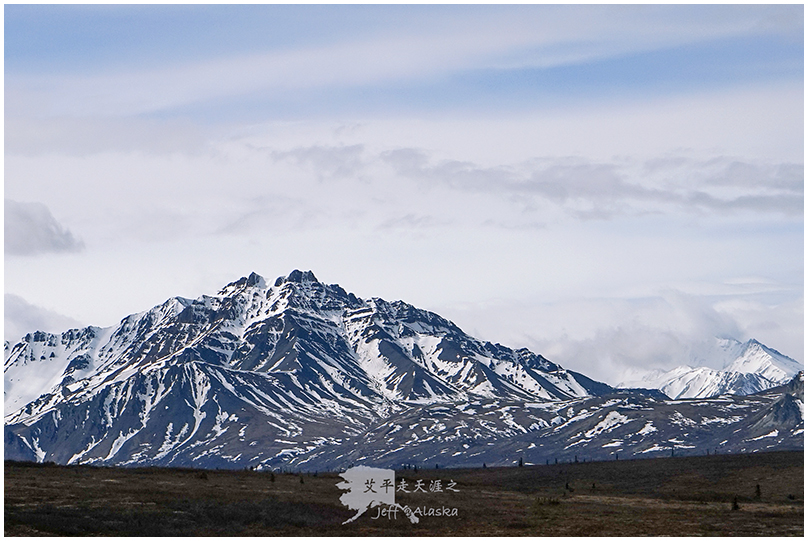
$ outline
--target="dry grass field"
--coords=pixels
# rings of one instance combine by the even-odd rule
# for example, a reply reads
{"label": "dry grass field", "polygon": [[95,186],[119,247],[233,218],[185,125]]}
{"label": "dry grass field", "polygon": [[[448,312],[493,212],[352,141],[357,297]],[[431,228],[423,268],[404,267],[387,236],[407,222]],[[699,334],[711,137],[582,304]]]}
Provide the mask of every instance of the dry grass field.
{"label": "dry grass field", "polygon": [[[128,469],[5,463],[5,536],[63,535],[192,536],[299,536],[370,535],[475,536],[618,536],[663,535],[804,536],[804,452],[778,452],[749,455],[721,455],[503,468],[403,470],[396,473],[397,484],[403,479],[411,491],[420,479],[427,492],[397,493],[396,502],[414,509],[457,509],[457,516],[424,516],[414,525],[399,511],[394,519],[383,516],[374,519],[379,509],[371,509],[353,523],[341,524],[355,514],[340,503],[337,473],[272,474],[263,472],[148,468]],[[428,486],[437,479],[445,490],[452,481],[457,491],[429,492]]]}

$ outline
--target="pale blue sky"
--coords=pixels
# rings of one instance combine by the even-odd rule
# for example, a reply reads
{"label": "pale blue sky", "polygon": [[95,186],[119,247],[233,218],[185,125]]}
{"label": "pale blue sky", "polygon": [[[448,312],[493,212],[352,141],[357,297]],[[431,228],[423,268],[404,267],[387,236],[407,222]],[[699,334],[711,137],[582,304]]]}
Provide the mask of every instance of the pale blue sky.
{"label": "pale blue sky", "polygon": [[[16,75],[42,78],[54,85],[54,78],[84,75],[90,78],[141,69],[148,75],[156,70],[244,57],[329,48],[347,48],[334,58],[346,63],[370,61],[365,76],[295,82],[289,89],[268,77],[262,84],[249,83],[205,96],[204,90],[168,105],[153,103],[136,111],[141,114],[209,116],[220,119],[239,113],[267,119],[340,114],[458,110],[491,111],[533,109],[569,105],[584,100],[632,99],[765,82],[802,80],[803,50],[801,6],[633,6],[629,7],[487,6],[42,6],[20,5],[5,8],[5,69],[13,90]],[[349,46],[370,47],[381,42],[393,68],[386,71]],[[438,55],[439,62],[421,62],[412,55]],[[301,72],[319,67],[307,61],[299,66]],[[464,43],[480,33],[482,43]],[[443,51],[440,46],[444,34],[447,42]]]}
{"label": "pale blue sky", "polygon": [[528,347],[560,363],[614,384],[627,369],[668,367],[693,359],[714,335],[757,339],[803,361],[803,6],[6,6],[5,13],[5,102],[6,294],[6,338],[37,325],[58,331],[69,321],[106,326],[175,295],[197,297],[253,270],[271,279],[299,267],[363,296],[398,298],[440,313],[481,338]]}

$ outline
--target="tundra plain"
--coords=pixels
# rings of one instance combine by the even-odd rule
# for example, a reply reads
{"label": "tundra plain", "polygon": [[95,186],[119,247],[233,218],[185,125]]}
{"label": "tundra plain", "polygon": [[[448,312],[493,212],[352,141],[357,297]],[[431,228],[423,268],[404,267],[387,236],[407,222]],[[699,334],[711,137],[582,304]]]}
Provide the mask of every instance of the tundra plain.
{"label": "tundra plain", "polygon": [[[341,505],[338,472],[280,472],[154,468],[120,468],[5,462],[5,536],[352,536],[578,536],[804,536],[804,451],[735,454],[536,465],[503,468],[441,469],[426,466],[396,471],[396,484],[404,480],[409,493],[397,492],[396,503],[418,510],[419,523],[411,523],[402,512],[382,514],[374,507],[352,523],[341,524],[356,513]],[[420,479],[424,491],[413,491]],[[445,490],[451,483],[457,492]]]}

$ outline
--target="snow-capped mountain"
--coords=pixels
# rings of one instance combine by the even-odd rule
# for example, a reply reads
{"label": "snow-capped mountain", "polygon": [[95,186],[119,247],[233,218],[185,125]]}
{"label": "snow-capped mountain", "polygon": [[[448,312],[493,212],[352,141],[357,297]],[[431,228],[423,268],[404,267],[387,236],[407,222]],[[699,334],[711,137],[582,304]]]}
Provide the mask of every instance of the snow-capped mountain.
{"label": "snow-capped mountain", "polygon": [[5,352],[5,413],[7,452],[9,437],[38,458],[60,462],[171,463],[217,462],[243,456],[256,463],[273,457],[304,440],[309,445],[360,433],[371,423],[416,404],[488,398],[546,401],[588,396],[608,391],[610,387],[565,369],[532,352],[476,340],[444,318],[399,301],[363,300],[335,285],[322,284],[309,272],[295,271],[269,285],[256,273],[226,286],[216,295],[195,299],[173,298],[153,309],[126,317],[117,327],[70,330],[60,335],[33,332]]}
{"label": "snow-capped mountain", "polygon": [[[618,390],[560,366],[534,353],[474,339],[443,317],[399,301],[363,300],[337,286],[320,283],[311,272],[294,271],[270,284],[256,273],[227,285],[218,294],[195,299],[173,298],[147,311],[126,317],[115,327],[74,329],[60,334],[33,332],[14,345],[6,344],[4,449],[6,459],[121,465],[163,465],[209,467],[290,467],[319,469],[359,462],[393,465],[427,460],[449,465],[475,463],[483,457],[488,464],[507,463],[516,451],[532,460],[586,451],[591,458],[619,452],[645,456],[663,452],[674,444],[682,449],[706,445],[748,450],[802,445],[802,379],[789,391],[677,406],[658,391]],[[749,426],[741,419],[759,419],[759,425]],[[713,427],[733,429],[730,436]],[[638,426],[647,417],[654,424]]]}
{"label": "snow-capped mountain", "polygon": [[748,395],[785,384],[804,368],[800,363],[755,340],[750,340],[744,343],[730,339],[719,339],[713,353],[713,362],[719,361],[723,366],[721,370],[712,369],[705,366],[680,366],[668,371],[654,371],[641,379],[618,384],[620,388],[630,387],[658,389],[671,398],[706,398],[719,396],[725,394]]}

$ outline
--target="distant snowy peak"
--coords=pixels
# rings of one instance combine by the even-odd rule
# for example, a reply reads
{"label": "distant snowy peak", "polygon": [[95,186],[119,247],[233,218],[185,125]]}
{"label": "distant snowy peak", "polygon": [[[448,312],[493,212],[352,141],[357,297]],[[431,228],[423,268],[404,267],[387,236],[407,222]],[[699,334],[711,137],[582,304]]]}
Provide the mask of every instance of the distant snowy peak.
{"label": "distant snowy peak", "polygon": [[737,372],[745,374],[756,374],[779,384],[787,382],[803,369],[802,365],[795,360],[782,354],[775,350],[766,346],[755,340],[750,340],[745,343],[742,351],[738,357],[725,366],[724,370],[730,372]]}
{"label": "distant snowy peak", "polygon": [[804,368],[800,363],[753,339],[744,343],[729,339],[722,339],[718,341],[717,355],[721,357],[712,361],[721,361],[724,369],[718,370],[705,367],[680,366],[666,372],[654,371],[638,381],[623,382],[617,386],[623,388],[634,387],[658,389],[671,398],[707,398],[725,394],[746,395],[755,393],[787,383]]}

